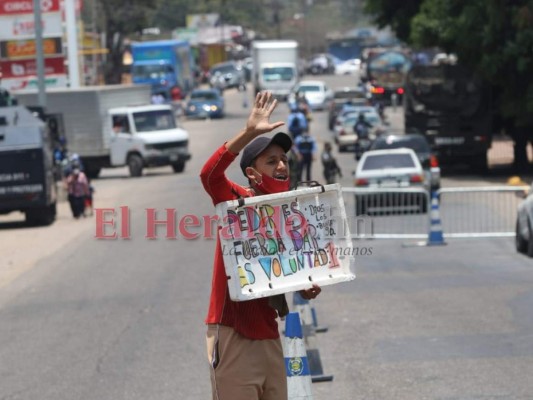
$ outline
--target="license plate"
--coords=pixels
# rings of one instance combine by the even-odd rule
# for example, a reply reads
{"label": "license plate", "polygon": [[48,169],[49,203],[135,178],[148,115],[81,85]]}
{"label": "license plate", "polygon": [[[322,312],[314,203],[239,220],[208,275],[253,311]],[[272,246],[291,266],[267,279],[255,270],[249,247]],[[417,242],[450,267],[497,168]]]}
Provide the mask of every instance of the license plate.
{"label": "license plate", "polygon": [[389,187],[387,188],[393,187],[397,187],[401,185],[395,180],[385,180],[380,182],[380,187]]}
{"label": "license plate", "polygon": [[170,154],[170,157],[169,158],[171,162],[178,161],[178,155],[176,154]]}
{"label": "license plate", "polygon": [[435,140],[435,144],[440,145],[459,145],[464,144],[466,138],[462,137],[436,137]]}

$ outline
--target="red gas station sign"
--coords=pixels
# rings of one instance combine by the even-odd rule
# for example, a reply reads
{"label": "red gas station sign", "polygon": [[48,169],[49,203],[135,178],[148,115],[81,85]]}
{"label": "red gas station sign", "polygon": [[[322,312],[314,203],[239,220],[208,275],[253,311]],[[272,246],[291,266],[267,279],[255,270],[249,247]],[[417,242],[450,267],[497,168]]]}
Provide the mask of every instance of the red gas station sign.
{"label": "red gas station sign", "polygon": [[[33,14],[33,0],[0,0],[0,15]],[[41,0],[41,13],[56,12],[60,12],[60,0]]]}

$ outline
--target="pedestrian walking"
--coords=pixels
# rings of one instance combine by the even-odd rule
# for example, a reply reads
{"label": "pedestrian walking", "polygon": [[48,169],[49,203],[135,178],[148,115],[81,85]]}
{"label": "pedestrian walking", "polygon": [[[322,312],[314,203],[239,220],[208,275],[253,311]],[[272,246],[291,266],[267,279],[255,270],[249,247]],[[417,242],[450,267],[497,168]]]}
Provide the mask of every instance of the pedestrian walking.
{"label": "pedestrian walking", "polygon": [[89,184],[86,176],[83,171],[81,171],[79,167],[75,167],[67,178],[67,183],[68,199],[72,213],[74,218],[77,219],[84,214],[86,202],[85,201],[91,194]]}
{"label": "pedestrian walking", "polygon": [[296,104],[292,104],[291,107],[291,111],[288,117],[287,122],[287,126],[290,133],[293,139],[295,139],[303,133],[308,131],[308,122],[306,117],[304,113],[300,110]]}
{"label": "pedestrian walking", "polygon": [[321,155],[321,160],[323,167],[323,172],[324,178],[327,184],[331,184],[336,183],[337,179],[337,175],[342,178],[342,173],[340,168],[337,163],[336,159],[332,153],[332,146],[330,142],[324,142],[324,149]]}
{"label": "pedestrian walking", "polygon": [[[288,306],[284,295],[259,298],[242,302],[233,302],[230,297],[220,241],[217,238],[210,303],[206,321],[208,325],[206,339],[213,400],[287,400],[287,382],[284,358],[276,318],[287,316]],[[288,191],[290,185],[287,152],[291,149],[292,141],[289,135],[280,132],[271,137],[264,135],[285,124],[281,121],[271,123],[269,119],[277,104],[270,92],[260,92],[256,97],[245,127],[235,137],[218,148],[203,167],[200,176],[203,185],[215,205],[224,201]],[[241,151],[240,167],[250,186],[242,186],[228,179],[224,173]],[[314,298],[322,291],[318,285],[299,292],[306,299]]]}
{"label": "pedestrian walking", "polygon": [[308,131],[307,131],[295,139],[295,144],[301,156],[299,181],[302,181],[303,174],[305,170],[306,176],[306,181],[311,181],[312,162],[314,161],[317,151],[317,147],[316,140],[312,137]]}

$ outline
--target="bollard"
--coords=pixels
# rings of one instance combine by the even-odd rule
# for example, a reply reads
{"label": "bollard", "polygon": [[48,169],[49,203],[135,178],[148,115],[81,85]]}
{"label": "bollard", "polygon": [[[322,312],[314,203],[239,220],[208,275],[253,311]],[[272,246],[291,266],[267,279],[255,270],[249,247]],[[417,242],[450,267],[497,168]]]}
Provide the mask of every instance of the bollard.
{"label": "bollard", "polygon": [[311,379],[309,366],[303,338],[302,328],[299,315],[298,313],[290,313],[286,316],[285,335],[284,346],[285,362],[287,378],[288,400],[313,400],[311,385]]}
{"label": "bollard", "polygon": [[440,216],[438,194],[435,192],[432,193],[431,208],[431,212],[430,219],[431,217],[430,227],[430,231],[428,235],[428,239],[426,245],[430,246],[439,245],[446,245],[446,242],[444,240],[443,233]]}
{"label": "bollard", "polygon": [[298,292],[294,292],[293,301],[300,317],[303,331],[304,341],[308,352],[306,352],[311,374],[312,382],[318,382],[333,381],[333,375],[324,375],[320,355],[316,341],[315,328],[313,324],[313,319],[311,307],[309,301],[302,298]]}

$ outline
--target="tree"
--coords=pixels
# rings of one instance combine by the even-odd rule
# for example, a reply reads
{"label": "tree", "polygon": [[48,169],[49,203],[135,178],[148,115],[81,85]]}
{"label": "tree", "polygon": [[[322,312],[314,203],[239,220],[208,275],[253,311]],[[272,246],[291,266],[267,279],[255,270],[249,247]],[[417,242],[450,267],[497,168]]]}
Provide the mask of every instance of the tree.
{"label": "tree", "polygon": [[125,49],[124,39],[132,34],[141,32],[143,28],[146,28],[157,3],[157,0],[99,0],[99,7],[103,11],[104,21],[103,23],[106,34],[106,47],[108,51],[107,59],[104,68],[104,77],[106,84],[116,84],[121,83],[123,57]]}

